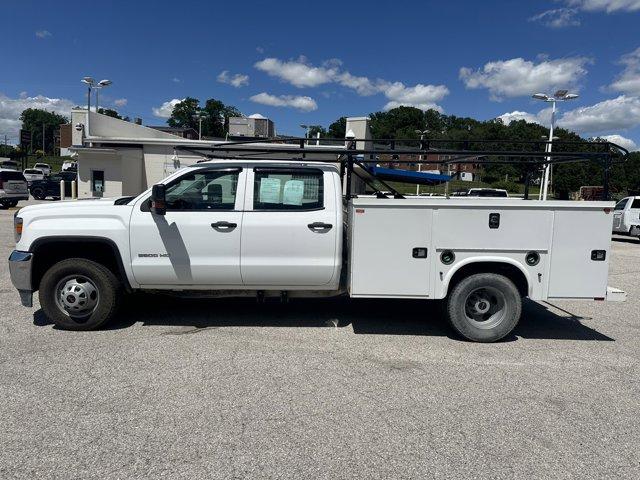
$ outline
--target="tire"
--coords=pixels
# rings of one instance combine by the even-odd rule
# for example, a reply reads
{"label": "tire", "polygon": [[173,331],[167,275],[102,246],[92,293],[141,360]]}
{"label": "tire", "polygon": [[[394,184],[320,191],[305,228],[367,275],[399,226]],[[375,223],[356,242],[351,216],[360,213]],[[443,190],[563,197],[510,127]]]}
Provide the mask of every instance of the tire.
{"label": "tire", "polygon": [[12,208],[17,206],[18,202],[17,200],[13,200],[9,202],[7,202],[7,204],[8,208]]}
{"label": "tire", "polygon": [[478,273],[465,278],[454,286],[448,297],[446,309],[449,322],[457,333],[468,340],[479,342],[494,342],[503,338],[513,331],[520,319],[522,306],[522,301],[520,293],[512,281],[503,275],[491,273]]}
{"label": "tire", "polygon": [[72,258],[55,263],[43,276],[39,286],[39,298],[41,307],[48,318],[57,326],[66,330],[84,331],[97,329],[109,322],[115,314],[118,306],[121,294],[121,283],[113,273],[101,264],[83,258]]}
{"label": "tire", "polygon": [[5,209],[9,208],[9,207],[8,203],[4,202],[0,202],[0,207],[1,209]]}
{"label": "tire", "polygon": [[46,197],[46,193],[43,188],[37,187],[31,190],[31,194],[35,199],[40,200],[44,200]]}

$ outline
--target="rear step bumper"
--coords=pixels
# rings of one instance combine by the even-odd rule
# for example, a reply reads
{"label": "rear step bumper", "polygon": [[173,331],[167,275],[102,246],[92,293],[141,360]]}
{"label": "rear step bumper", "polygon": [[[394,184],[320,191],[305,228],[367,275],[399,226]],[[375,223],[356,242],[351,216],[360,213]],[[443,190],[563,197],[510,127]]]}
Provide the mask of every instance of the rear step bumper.
{"label": "rear step bumper", "polygon": [[608,286],[606,294],[606,301],[615,302],[626,302],[627,295],[625,291],[612,287]]}

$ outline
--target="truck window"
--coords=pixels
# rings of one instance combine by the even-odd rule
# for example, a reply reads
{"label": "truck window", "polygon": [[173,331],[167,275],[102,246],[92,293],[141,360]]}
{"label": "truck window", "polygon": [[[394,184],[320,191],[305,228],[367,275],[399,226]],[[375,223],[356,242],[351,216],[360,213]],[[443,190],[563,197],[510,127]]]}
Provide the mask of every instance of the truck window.
{"label": "truck window", "polygon": [[624,210],[626,204],[628,200],[629,199],[625,198],[617,203],[614,208],[614,210]]}
{"label": "truck window", "polygon": [[254,201],[253,206],[254,210],[313,210],[323,208],[323,171],[315,169],[255,169],[254,184]]}
{"label": "truck window", "polygon": [[640,199],[634,199],[632,204],[630,208],[635,209],[640,209]]}
{"label": "truck window", "polygon": [[190,210],[234,210],[237,186],[240,169],[231,170],[194,172],[181,177],[173,183],[169,184],[166,190],[166,200],[167,210],[173,211]]}

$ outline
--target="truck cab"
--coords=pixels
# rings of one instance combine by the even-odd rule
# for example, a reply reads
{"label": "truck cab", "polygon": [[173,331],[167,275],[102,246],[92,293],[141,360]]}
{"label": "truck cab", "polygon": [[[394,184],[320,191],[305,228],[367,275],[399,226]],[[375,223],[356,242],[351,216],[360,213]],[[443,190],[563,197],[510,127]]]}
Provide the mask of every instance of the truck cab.
{"label": "truck cab", "polygon": [[631,234],[632,227],[640,224],[640,196],[631,196],[623,199],[616,203],[613,216],[613,233],[627,235]]}

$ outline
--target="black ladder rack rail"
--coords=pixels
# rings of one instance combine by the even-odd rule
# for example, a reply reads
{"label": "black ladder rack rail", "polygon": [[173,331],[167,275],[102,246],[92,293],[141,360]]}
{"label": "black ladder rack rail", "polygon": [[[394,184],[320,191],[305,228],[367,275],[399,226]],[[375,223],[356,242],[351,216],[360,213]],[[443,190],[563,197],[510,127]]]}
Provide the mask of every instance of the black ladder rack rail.
{"label": "black ladder rack rail", "polygon": [[[472,163],[480,165],[513,164],[524,164],[528,166],[525,184],[525,198],[527,198],[531,172],[536,168],[549,165],[591,161],[601,163],[603,171],[603,198],[609,200],[609,172],[612,165],[625,161],[630,153],[624,148],[611,142],[565,141],[553,141],[553,152],[544,151],[549,141],[524,141],[518,142],[498,140],[386,139],[339,139],[271,138],[215,143],[205,146],[174,146],[175,151],[186,151],[210,159],[290,161],[333,163],[339,163],[342,181],[346,183],[347,199],[351,197],[352,176],[356,165],[370,174],[365,165],[380,163],[409,164],[453,164]],[[336,160],[309,158],[308,154],[336,155]],[[380,179],[376,179],[393,193],[395,199],[404,197]],[[402,160],[394,156],[415,155],[428,157],[421,159]],[[356,173],[365,183],[372,185],[371,181]],[[444,160],[432,158],[445,155],[452,158]],[[274,157],[268,155],[289,155],[286,157]],[[364,144],[366,148],[355,148],[359,144]],[[391,156],[381,160],[380,155]],[[437,146],[454,146],[441,149]],[[501,145],[510,149],[499,149]]]}

